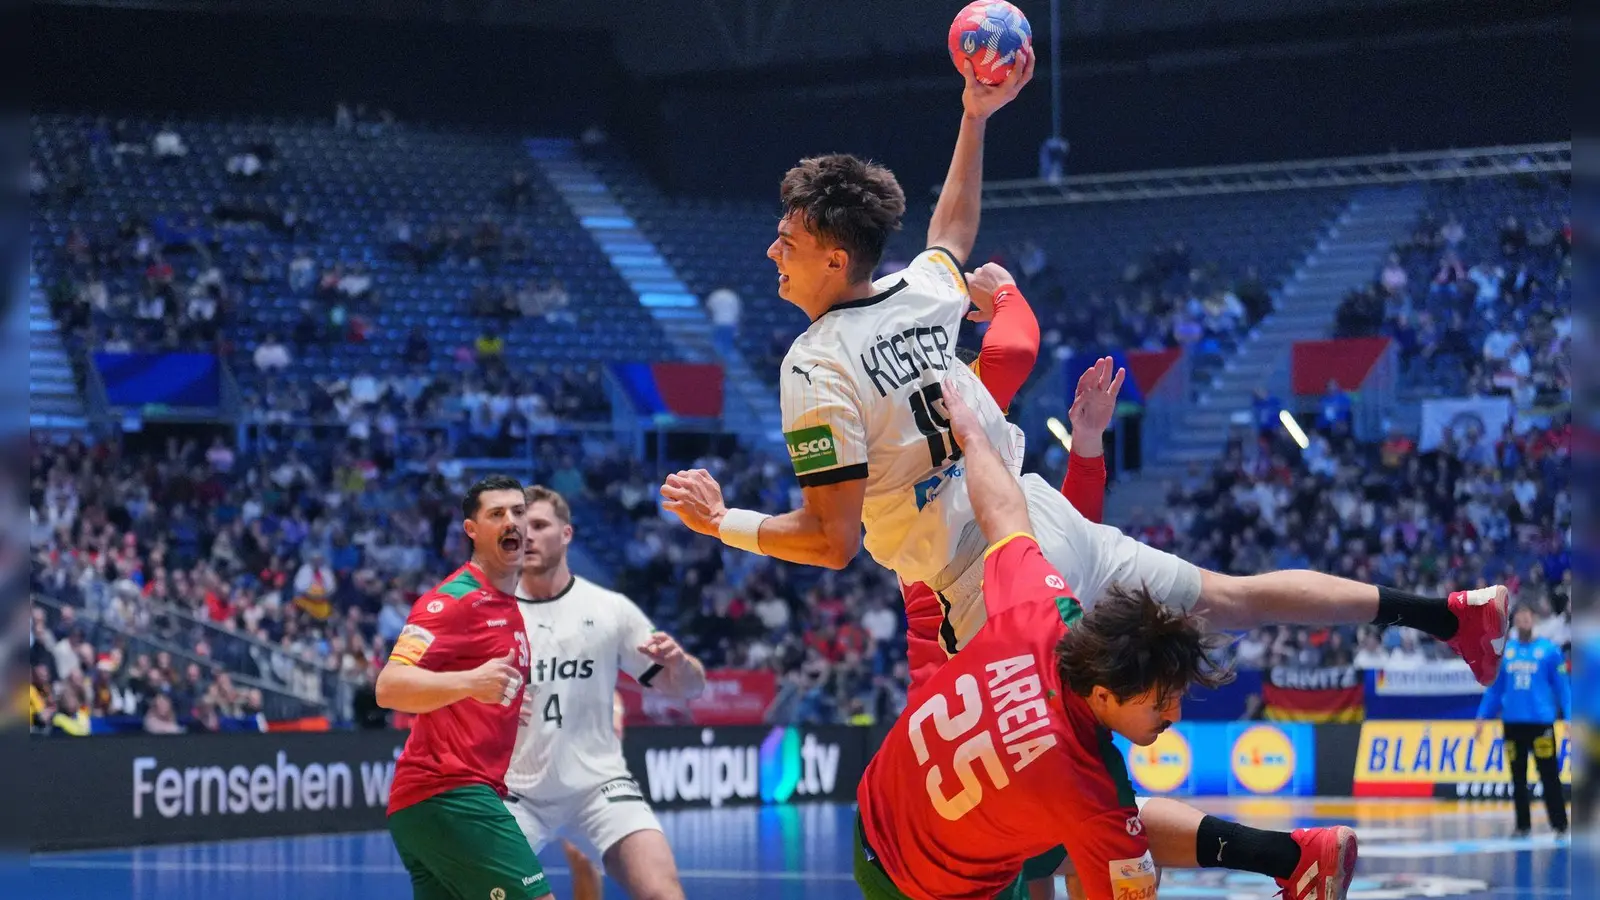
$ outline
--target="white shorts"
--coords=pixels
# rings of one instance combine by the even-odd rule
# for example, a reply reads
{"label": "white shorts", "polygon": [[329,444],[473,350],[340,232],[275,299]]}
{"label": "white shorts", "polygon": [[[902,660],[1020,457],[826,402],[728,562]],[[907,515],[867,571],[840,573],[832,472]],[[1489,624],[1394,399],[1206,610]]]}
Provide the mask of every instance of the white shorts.
{"label": "white shorts", "polygon": [[[1049,561],[1059,570],[1086,611],[1115,583],[1132,588],[1144,586],[1163,604],[1188,612],[1199,600],[1201,581],[1200,568],[1178,557],[1144,544],[1113,527],[1089,521],[1054,487],[1036,474],[1026,474],[1019,479],[1027,500],[1032,533]],[[957,638],[957,646],[963,646],[982,625],[987,615],[981,596],[983,565],[981,556],[953,583],[938,592],[949,609],[949,619]]]}
{"label": "white shorts", "polygon": [[591,791],[579,793],[559,802],[542,802],[513,793],[504,801],[534,851],[538,853],[559,834],[576,832],[586,838],[602,855],[628,835],[643,830],[662,831],[657,816],[632,777],[613,780]]}

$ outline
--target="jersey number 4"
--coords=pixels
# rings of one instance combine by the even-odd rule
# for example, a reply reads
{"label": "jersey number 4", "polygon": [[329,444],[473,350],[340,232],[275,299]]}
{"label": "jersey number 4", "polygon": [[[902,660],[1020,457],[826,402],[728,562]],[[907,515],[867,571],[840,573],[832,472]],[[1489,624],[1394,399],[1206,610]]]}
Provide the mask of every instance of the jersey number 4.
{"label": "jersey number 4", "polygon": [[913,417],[920,433],[924,436],[928,444],[932,467],[939,467],[949,462],[961,459],[962,453],[950,434],[950,423],[943,411],[942,385],[936,382],[924,386],[909,396],[909,402]]}
{"label": "jersey number 4", "polygon": [[[963,789],[947,797],[943,788],[945,773],[937,763],[929,768],[925,780],[927,792],[936,811],[948,820],[958,820],[976,807],[983,797],[984,787],[978,776],[974,763],[981,763],[997,790],[1009,785],[1009,777],[995,748],[992,733],[985,729],[961,742],[950,760]],[[963,709],[952,717],[948,698],[942,694],[932,696],[913,712],[909,721],[909,736],[919,765],[927,765],[930,758],[923,726],[930,718],[941,740],[952,742],[966,735],[979,724],[983,710],[978,681],[974,676],[968,674],[958,677],[955,684],[956,695]]]}
{"label": "jersey number 4", "polygon": [[549,722],[553,721],[558,729],[562,727],[563,719],[559,694],[552,693],[544,704],[542,716],[544,721]]}

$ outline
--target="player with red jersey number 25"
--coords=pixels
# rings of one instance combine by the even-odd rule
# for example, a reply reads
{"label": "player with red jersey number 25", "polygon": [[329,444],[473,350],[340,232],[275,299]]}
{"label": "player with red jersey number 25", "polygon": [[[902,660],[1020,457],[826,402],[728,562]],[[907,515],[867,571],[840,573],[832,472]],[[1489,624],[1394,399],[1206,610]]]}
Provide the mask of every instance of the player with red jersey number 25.
{"label": "player with red jersey number 25", "polygon": [[[1152,844],[1112,733],[1145,747],[1180,718],[1181,697],[1193,686],[1215,687],[1231,677],[1210,655],[1225,638],[1210,634],[1204,621],[1159,602],[1147,589],[1115,585],[1085,614],[1072,589],[1031,538],[1027,500],[972,412],[954,390],[945,394],[953,435],[966,454],[974,517],[990,547],[985,556],[982,594],[988,617],[971,641],[915,692],[868,767],[858,789],[859,819],[855,877],[868,900],[981,900],[1025,897],[1020,873],[1026,861],[1064,844],[1088,900],[1156,900],[1159,865],[1193,865],[1193,853]],[[1343,899],[1355,870],[1355,833],[1340,827],[1325,853],[1309,853],[1292,875],[1278,882],[1287,896]]]}
{"label": "player with red jersey number 25", "polygon": [[[411,877],[414,900],[529,900],[552,896],[544,872],[503,801],[507,791],[504,780],[516,739],[530,661],[528,640],[514,593],[522,562],[526,509],[522,485],[514,478],[493,475],[473,485],[463,499],[463,527],[473,546],[473,559],[416,602],[376,684],[377,702],[384,708],[418,715],[395,769],[388,806],[388,827],[399,855]],[[577,900],[599,897],[598,881],[574,879]]]}

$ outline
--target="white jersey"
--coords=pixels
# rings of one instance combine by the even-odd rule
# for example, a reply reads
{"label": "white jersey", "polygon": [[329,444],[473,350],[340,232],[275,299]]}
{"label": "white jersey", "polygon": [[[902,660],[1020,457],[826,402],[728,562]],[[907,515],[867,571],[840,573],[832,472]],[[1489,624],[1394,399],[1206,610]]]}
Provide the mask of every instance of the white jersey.
{"label": "white jersey", "polygon": [[553,801],[630,776],[613,727],[613,700],[619,669],[647,684],[657,666],[636,648],[647,642],[655,630],[649,618],[628,598],[576,576],[568,588],[554,598],[537,600],[518,599],[530,646],[531,722],[520,728],[505,781],[511,792],[533,801]]}
{"label": "white jersey", "polygon": [[1021,468],[1013,429],[978,378],[955,354],[956,339],[970,303],[960,265],[948,251],[930,247],[902,271],[874,282],[874,296],[834,306],[794,341],[780,372],[782,418],[792,464],[802,488],[865,479],[865,548],[881,564],[895,571],[905,582],[925,582],[937,590],[963,573],[985,548],[965,490],[962,457],[950,433],[943,402],[942,383],[950,380],[977,414],[986,434],[1016,472]]}

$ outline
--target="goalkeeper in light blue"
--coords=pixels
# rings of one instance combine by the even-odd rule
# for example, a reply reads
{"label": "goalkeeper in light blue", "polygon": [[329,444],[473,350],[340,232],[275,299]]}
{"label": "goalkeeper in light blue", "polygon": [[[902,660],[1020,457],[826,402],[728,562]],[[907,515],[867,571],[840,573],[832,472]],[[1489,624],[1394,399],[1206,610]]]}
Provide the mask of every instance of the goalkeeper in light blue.
{"label": "goalkeeper in light blue", "polygon": [[1560,835],[1568,831],[1568,817],[1560,778],[1561,756],[1555,730],[1556,720],[1571,717],[1572,693],[1561,649],[1550,640],[1533,636],[1535,617],[1530,607],[1519,606],[1513,616],[1513,630],[1505,645],[1499,674],[1484,696],[1477,714],[1480,735],[1486,719],[1498,718],[1503,722],[1505,756],[1512,782],[1516,821],[1516,836],[1526,836],[1531,828],[1531,800],[1527,774],[1527,760],[1531,756],[1538,770],[1550,825]]}

